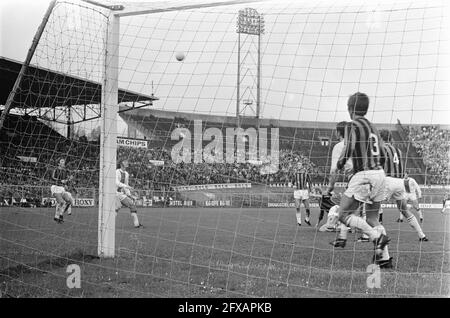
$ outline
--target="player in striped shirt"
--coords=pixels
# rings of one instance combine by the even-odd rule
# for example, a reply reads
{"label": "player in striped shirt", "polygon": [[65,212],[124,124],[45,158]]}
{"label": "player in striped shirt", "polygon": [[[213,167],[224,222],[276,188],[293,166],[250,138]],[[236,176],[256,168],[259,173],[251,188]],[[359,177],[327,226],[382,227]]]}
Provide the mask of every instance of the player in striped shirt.
{"label": "player in striped shirt", "polygon": [[[378,221],[378,212],[384,196],[385,174],[382,168],[384,161],[384,156],[381,139],[375,127],[365,118],[369,105],[368,95],[358,92],[349,97],[347,105],[352,122],[347,127],[345,137],[345,147],[337,164],[337,169],[342,169],[349,158],[352,158],[354,174],[350,180],[341,200],[339,210],[339,219],[343,225],[337,239],[330,243],[335,247],[345,247],[347,236],[347,230],[345,226],[357,228],[368,234],[370,239],[375,245],[377,263],[381,265],[385,262],[391,262],[386,246],[390,240],[384,228]],[[359,208],[360,202],[366,203],[366,212],[367,222],[359,216],[353,214]]]}
{"label": "player in striped shirt", "polygon": [[[386,130],[381,130],[380,135],[384,142],[383,146],[385,157],[384,168],[386,176],[385,181],[385,200],[389,201],[392,197],[396,202],[398,209],[402,215],[404,215],[408,223],[417,233],[419,237],[419,241],[426,242],[428,240],[416,218],[407,208],[407,193],[405,186],[404,179],[399,177],[403,175],[402,155],[400,150],[395,147],[391,144],[391,137],[390,132]],[[361,242],[367,241],[364,235],[358,239]],[[382,223],[382,213],[379,214],[379,222]]]}
{"label": "player in striped shirt", "polygon": [[305,207],[306,214],[305,219],[305,223],[311,226],[310,219],[309,194],[311,190],[311,186],[312,184],[311,179],[306,169],[305,169],[300,162],[298,165],[298,171],[295,173],[291,182],[294,188],[294,196],[296,211],[296,215],[297,223],[300,227],[302,223],[301,216],[301,203],[303,203]]}
{"label": "player in striped shirt", "polygon": [[[392,137],[391,133],[387,130],[380,130],[380,136],[384,142],[384,150],[386,158],[383,168],[385,172],[386,176],[397,178],[403,178],[404,173],[403,160],[402,154],[401,150],[396,147],[392,145]],[[379,222],[382,223],[383,219],[383,210],[380,206],[379,217]]]}
{"label": "player in striped shirt", "polygon": [[383,167],[386,174],[386,176],[397,178],[403,178],[404,174],[403,156],[401,150],[396,147],[392,145],[392,137],[391,133],[387,130],[380,130],[380,136],[384,142],[384,147],[386,159]]}
{"label": "player in striped shirt", "polygon": [[128,160],[123,160],[119,163],[120,167],[116,171],[116,185],[117,189],[116,200],[116,213],[123,206],[129,209],[132,217],[135,228],[139,228],[144,226],[139,222],[137,214],[137,209],[135,203],[134,203],[136,198],[132,196],[131,192],[132,188],[129,184],[129,173],[126,171],[129,165]]}

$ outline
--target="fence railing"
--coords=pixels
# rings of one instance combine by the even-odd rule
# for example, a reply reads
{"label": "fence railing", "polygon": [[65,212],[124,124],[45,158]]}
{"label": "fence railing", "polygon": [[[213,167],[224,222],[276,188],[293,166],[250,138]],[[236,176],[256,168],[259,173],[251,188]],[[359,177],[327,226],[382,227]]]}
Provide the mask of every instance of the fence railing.
{"label": "fence railing", "polygon": [[[136,193],[139,202],[151,202],[156,203],[166,206],[221,206],[244,207],[266,207],[272,204],[279,205],[294,202],[293,195],[293,189],[285,188],[281,188],[276,192],[271,192],[275,189],[268,188],[257,193],[243,189],[235,190],[208,192],[208,195],[198,196],[198,190],[195,195],[188,191],[167,191],[137,190]],[[25,198],[27,202],[39,207],[45,198],[51,198],[50,187],[44,186],[10,185],[0,184],[0,203],[4,205],[4,199],[11,203],[13,198],[16,203],[19,203]],[[429,187],[423,188],[423,195],[419,202],[423,204],[442,204],[443,196],[449,188]],[[92,188],[76,188],[77,192],[76,197],[82,199],[93,199],[96,206],[98,202],[98,189]],[[191,204],[174,204],[173,201],[188,202],[195,202]],[[317,202],[317,199],[312,198],[310,202]]]}

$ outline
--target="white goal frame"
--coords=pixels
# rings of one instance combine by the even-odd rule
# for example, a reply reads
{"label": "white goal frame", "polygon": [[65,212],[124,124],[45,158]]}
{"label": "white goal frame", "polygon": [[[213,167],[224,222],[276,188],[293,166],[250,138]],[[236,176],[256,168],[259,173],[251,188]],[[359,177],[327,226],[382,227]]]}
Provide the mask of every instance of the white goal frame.
{"label": "white goal frame", "polygon": [[[174,11],[188,10],[231,5],[235,5],[258,2],[263,2],[266,0],[232,0],[207,3],[201,2],[188,5],[135,11],[128,11],[120,12],[125,8],[117,5],[108,7],[111,11],[106,39],[102,88],[101,115],[100,166],[99,195],[98,236],[98,256],[104,258],[111,258],[115,256],[115,219],[116,215],[115,208],[116,192],[115,177],[117,154],[117,130],[116,117],[118,109],[118,82],[119,56],[120,42],[119,38],[120,30],[120,17],[126,17]],[[89,0],[82,1],[105,8],[102,4]]]}

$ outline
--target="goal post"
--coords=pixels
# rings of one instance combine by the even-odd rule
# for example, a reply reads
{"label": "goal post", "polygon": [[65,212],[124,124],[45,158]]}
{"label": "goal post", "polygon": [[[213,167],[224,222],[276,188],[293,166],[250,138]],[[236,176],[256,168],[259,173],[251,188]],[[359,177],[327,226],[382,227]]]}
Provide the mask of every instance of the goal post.
{"label": "goal post", "polygon": [[110,18],[106,38],[102,92],[101,111],[101,128],[100,165],[99,200],[98,239],[98,255],[101,257],[114,257],[115,253],[115,200],[116,193],[115,176],[117,152],[117,127],[116,118],[118,110],[118,87],[119,33],[119,17],[112,15]]}
{"label": "goal post", "polygon": [[[116,119],[119,108],[118,91],[120,35],[120,20],[121,16],[127,17],[140,15],[173,11],[178,11],[239,4],[255,2],[261,2],[264,0],[241,0],[237,1],[228,1],[212,3],[199,3],[183,6],[177,6],[157,9],[138,11],[132,11],[123,13],[121,8],[110,7],[111,13],[108,21],[108,25],[106,37],[102,89],[101,114],[101,125],[99,187],[98,233],[98,256],[106,258],[115,256],[115,219],[116,215],[115,208],[116,193],[115,178],[115,174],[117,158],[117,126]],[[84,1],[92,5],[100,5],[93,1]]]}

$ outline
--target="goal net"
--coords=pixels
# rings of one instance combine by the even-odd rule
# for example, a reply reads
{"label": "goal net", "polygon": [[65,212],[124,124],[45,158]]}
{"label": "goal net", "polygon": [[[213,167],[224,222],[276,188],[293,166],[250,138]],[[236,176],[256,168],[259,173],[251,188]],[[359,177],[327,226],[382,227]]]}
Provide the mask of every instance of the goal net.
{"label": "goal net", "polygon": [[[0,293],[13,297],[234,297],[449,296],[449,215],[440,211],[449,182],[449,7],[447,1],[325,1],[172,1],[147,3],[103,1],[53,1],[35,38],[26,68],[7,58],[1,63],[19,78],[2,110],[0,162]],[[359,232],[352,232],[344,249],[333,248],[329,243],[336,238],[336,232],[321,232],[315,227],[319,216],[318,199],[310,194],[311,226],[304,223],[305,207],[301,205],[302,226],[297,225],[291,176],[302,167],[309,172],[314,188],[324,191],[329,180],[332,148],[338,141],[336,123],[350,120],[346,107],[348,96],[359,91],[370,96],[368,118],[379,130],[388,129],[395,145],[403,151],[406,171],[421,185],[422,228],[430,242],[419,242],[417,232],[405,221],[396,223],[399,213],[393,201],[383,203],[384,225],[390,238],[389,251],[394,260],[392,269],[380,269],[372,264],[373,244],[358,242]],[[62,157],[73,180],[66,187],[74,199],[70,216],[66,210],[63,223],[54,220],[56,199],[52,193],[53,173]],[[116,167],[127,160],[131,201],[144,228],[136,228],[128,206],[124,202],[116,214]],[[343,193],[346,179],[342,175],[335,192]]]}

